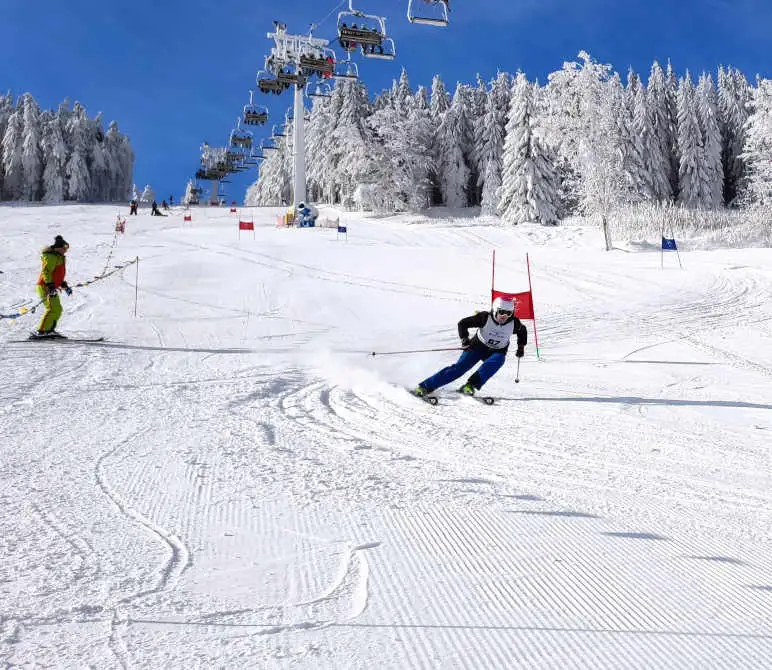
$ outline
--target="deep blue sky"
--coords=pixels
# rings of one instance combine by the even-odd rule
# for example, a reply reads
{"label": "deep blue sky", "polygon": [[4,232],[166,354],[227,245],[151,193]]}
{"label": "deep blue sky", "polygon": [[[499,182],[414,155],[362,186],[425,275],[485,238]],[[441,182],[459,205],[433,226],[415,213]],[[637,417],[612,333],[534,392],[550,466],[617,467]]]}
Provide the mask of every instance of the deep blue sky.
{"label": "deep blue sky", "polygon": [[[136,151],[135,180],[140,189],[149,182],[161,200],[172,192],[178,199],[197,166],[202,141],[223,145],[242,110],[270,44],[266,37],[275,18],[286,23],[290,33],[305,33],[311,23],[324,20],[314,36],[334,39],[338,4],[333,0],[153,0],[36,0],[0,0],[0,34],[3,56],[0,60],[0,89],[18,95],[29,91],[43,107],[54,107],[66,97],[82,102],[91,118],[101,110],[106,122],[116,119]],[[541,81],[582,49],[624,74],[630,66],[646,77],[652,62],[671,60],[677,72],[715,71],[720,64],[737,66],[751,80],[759,75],[772,78],[772,1],[763,0],[451,0],[451,25],[445,28],[411,25],[406,18],[407,0],[354,0],[354,6],[368,13],[384,15],[398,51],[395,62],[368,60],[360,63],[360,74],[372,94],[388,87],[405,66],[413,86],[430,85],[433,74],[439,73],[452,91],[457,80],[473,82],[477,71],[489,80],[497,71],[522,72]],[[280,121],[291,102],[290,91],[280,97],[255,94],[257,103],[268,103],[274,124]],[[256,172],[234,179],[227,195],[240,201]],[[271,122],[256,138],[270,133]]]}

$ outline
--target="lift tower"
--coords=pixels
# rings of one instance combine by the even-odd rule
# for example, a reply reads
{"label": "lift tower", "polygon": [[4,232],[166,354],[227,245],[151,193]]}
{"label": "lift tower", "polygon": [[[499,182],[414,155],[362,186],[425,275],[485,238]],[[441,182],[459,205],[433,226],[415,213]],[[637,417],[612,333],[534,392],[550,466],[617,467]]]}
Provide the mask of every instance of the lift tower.
{"label": "lift tower", "polygon": [[268,38],[273,40],[275,45],[266,61],[266,67],[273,72],[278,81],[294,84],[293,164],[293,204],[296,212],[300,203],[306,200],[305,154],[304,141],[304,91],[309,78],[320,74],[306,65],[310,62],[322,62],[333,52],[327,48],[330,41],[306,35],[291,35],[287,33],[285,24],[275,22],[275,31],[267,34]]}

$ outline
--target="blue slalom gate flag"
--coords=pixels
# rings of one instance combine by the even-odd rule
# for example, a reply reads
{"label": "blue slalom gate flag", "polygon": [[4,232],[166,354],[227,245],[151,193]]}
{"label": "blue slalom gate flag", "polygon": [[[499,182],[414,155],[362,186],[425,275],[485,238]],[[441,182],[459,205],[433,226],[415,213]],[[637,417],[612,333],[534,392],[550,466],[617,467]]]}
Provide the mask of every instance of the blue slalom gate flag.
{"label": "blue slalom gate flag", "polygon": [[662,250],[672,250],[677,251],[676,239],[669,239],[662,236]]}
{"label": "blue slalom gate flag", "polygon": [[347,228],[346,226],[338,225],[337,230],[337,232],[343,234],[347,233]]}

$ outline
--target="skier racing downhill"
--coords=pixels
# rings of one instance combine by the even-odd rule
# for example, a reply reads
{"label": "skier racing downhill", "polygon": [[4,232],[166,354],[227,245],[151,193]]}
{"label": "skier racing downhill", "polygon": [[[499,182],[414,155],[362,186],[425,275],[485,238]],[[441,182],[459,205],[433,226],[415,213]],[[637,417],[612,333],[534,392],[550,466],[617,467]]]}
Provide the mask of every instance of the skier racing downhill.
{"label": "skier racing downhill", "polygon": [[[515,300],[498,296],[493,302],[490,312],[480,312],[462,319],[458,323],[458,331],[463,352],[455,363],[442,369],[420,383],[413,393],[422,398],[427,396],[436,389],[453,381],[468,371],[480,361],[484,361],[480,368],[470,376],[465,384],[458,391],[468,395],[473,395],[504,365],[511,337],[517,336],[516,357],[521,358],[524,354],[524,348],[527,343],[527,328],[515,315]],[[470,339],[469,328],[477,328],[476,334]]]}

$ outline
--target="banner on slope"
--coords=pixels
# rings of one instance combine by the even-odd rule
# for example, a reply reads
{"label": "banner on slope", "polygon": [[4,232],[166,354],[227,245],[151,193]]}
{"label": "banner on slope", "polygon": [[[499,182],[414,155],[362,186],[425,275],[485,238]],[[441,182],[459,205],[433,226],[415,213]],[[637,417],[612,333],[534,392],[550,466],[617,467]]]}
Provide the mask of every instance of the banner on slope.
{"label": "banner on slope", "polygon": [[246,220],[239,220],[238,225],[238,235],[240,240],[241,231],[253,231],[253,240],[255,236],[254,220],[244,221]]}
{"label": "banner on slope", "polygon": [[661,251],[660,255],[661,259],[661,269],[664,269],[664,259],[665,251],[675,251],[678,260],[679,268],[683,269],[680,257],[672,227],[672,224],[669,225],[669,237],[666,236],[665,228],[665,224],[663,223],[661,231]]}

